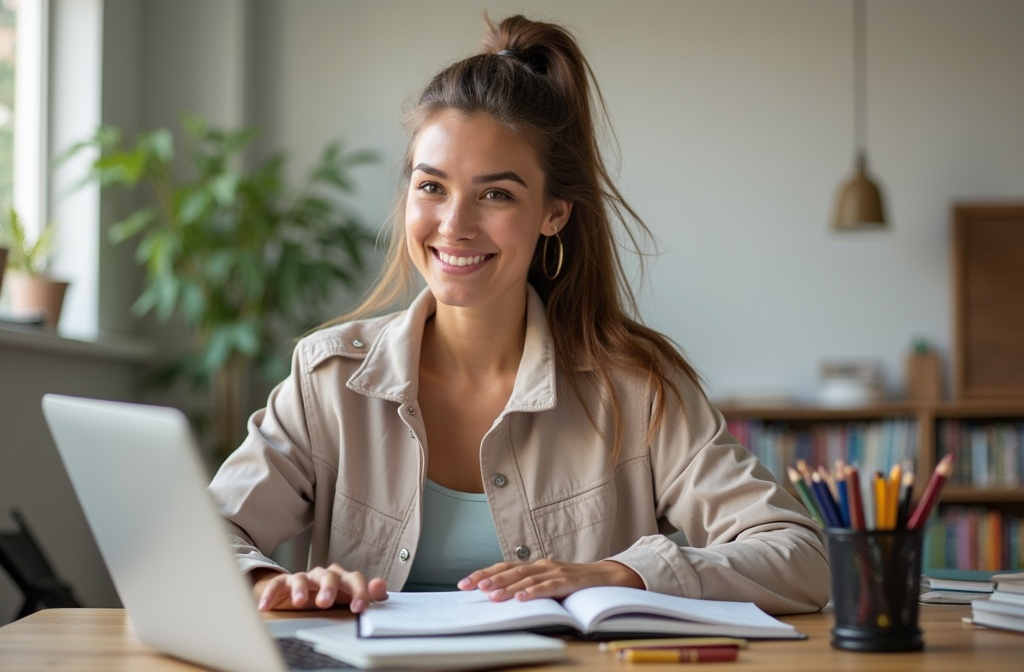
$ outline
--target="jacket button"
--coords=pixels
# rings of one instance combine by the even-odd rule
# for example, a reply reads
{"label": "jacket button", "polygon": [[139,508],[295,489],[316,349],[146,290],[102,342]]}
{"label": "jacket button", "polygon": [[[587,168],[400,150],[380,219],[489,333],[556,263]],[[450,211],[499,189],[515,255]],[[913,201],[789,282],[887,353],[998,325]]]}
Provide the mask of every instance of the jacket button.
{"label": "jacket button", "polygon": [[358,339],[353,339],[352,341],[352,345],[357,348],[361,348],[364,346],[364,342],[362,340]]}
{"label": "jacket button", "polygon": [[500,488],[504,487],[507,483],[507,478],[502,474],[497,474],[492,477],[492,482],[496,487]]}
{"label": "jacket button", "polygon": [[531,552],[529,548],[524,546],[520,546],[515,549],[515,553],[517,557],[521,560],[527,560],[530,556]]}
{"label": "jacket button", "polygon": [[411,405],[407,406],[407,411],[409,414],[415,416],[416,412],[415,408]]}
{"label": "jacket button", "polygon": [[399,553],[399,560],[403,563],[407,562],[410,556],[408,549],[402,548]]}

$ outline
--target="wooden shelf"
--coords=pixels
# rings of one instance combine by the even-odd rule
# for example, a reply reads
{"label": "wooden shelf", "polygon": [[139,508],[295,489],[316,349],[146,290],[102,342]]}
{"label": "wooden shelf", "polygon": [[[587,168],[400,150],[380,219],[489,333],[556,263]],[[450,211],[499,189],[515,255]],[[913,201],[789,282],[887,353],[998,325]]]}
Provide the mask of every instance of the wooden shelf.
{"label": "wooden shelf", "polygon": [[1024,488],[1020,487],[1014,488],[1010,487],[998,488],[977,488],[966,486],[959,486],[949,485],[944,488],[942,494],[942,503],[971,504],[1018,503],[1024,502]]}
{"label": "wooden shelf", "polygon": [[717,405],[719,409],[727,419],[756,419],[772,421],[806,421],[867,420],[879,418],[888,418],[914,416],[919,412],[919,406],[905,402],[886,402],[859,407],[828,407],[809,405],[750,405],[731,403]]}
{"label": "wooden shelf", "polygon": [[[944,400],[924,401],[896,400],[856,407],[828,407],[806,404],[746,404],[731,402],[716,405],[727,420],[758,420],[770,423],[788,423],[807,425],[907,418],[917,423],[917,471],[922,474],[930,474],[937,461],[937,424],[943,420],[1000,419],[1024,421],[1024,398],[1001,398],[997,399]],[[1024,504],[1024,488],[977,488],[952,483],[943,490],[942,503],[1005,503]],[[919,482],[916,487],[920,496],[923,482]]]}

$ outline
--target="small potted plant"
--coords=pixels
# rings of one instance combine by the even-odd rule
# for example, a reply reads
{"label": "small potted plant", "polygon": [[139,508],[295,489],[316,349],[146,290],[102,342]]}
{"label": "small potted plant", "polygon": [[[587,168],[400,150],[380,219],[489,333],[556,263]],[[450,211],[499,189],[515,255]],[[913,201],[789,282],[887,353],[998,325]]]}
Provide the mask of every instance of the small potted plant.
{"label": "small potted plant", "polygon": [[7,262],[8,253],[8,249],[0,242],[0,292],[2,292],[4,275],[5,275]]}
{"label": "small potted plant", "polygon": [[68,282],[51,277],[46,270],[54,240],[54,229],[52,225],[43,227],[33,242],[30,238],[16,210],[12,207],[0,217],[0,246],[5,248],[7,283],[11,301],[11,308],[15,317],[29,319],[36,318],[49,329],[55,330],[58,325]]}

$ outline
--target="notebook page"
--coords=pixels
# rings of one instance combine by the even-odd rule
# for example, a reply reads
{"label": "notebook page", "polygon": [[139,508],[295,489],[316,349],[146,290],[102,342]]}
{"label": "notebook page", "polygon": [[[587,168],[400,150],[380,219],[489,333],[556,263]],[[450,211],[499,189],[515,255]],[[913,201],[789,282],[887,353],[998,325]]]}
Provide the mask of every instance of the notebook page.
{"label": "notebook page", "polygon": [[365,637],[475,633],[559,625],[578,628],[574,620],[554,599],[543,599],[520,602],[514,599],[503,602],[492,602],[481,591],[449,591],[451,592],[391,593],[386,601],[372,604],[360,617],[360,634]]}

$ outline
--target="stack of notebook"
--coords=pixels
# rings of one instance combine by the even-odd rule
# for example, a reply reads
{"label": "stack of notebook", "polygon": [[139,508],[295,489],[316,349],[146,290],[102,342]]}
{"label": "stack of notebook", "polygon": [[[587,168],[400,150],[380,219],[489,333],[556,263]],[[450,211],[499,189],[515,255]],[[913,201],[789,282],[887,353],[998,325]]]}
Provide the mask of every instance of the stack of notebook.
{"label": "stack of notebook", "polygon": [[979,570],[942,569],[929,569],[922,575],[920,601],[924,603],[951,604],[970,604],[973,600],[991,594],[994,588],[993,576],[998,572]]}
{"label": "stack of notebook", "polygon": [[974,624],[996,628],[1024,632],[1024,572],[1004,574],[997,574],[992,577],[996,587],[989,597],[972,600],[972,620]]}

